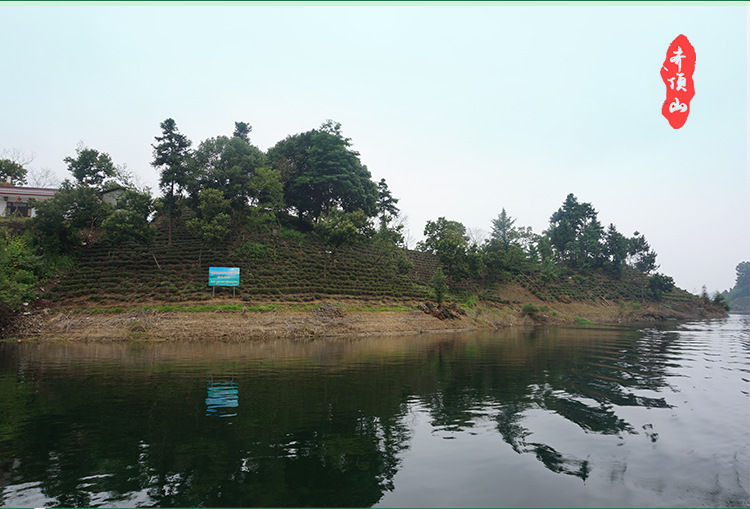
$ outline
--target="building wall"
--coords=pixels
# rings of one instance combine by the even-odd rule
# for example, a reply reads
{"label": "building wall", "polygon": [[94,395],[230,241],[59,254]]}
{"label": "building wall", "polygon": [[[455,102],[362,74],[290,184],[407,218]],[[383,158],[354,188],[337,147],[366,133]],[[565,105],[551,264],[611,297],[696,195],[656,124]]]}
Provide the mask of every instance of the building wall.
{"label": "building wall", "polygon": [[5,216],[10,214],[13,209],[20,209],[28,217],[35,217],[35,212],[33,208],[28,207],[29,201],[32,198],[38,201],[43,201],[53,198],[56,191],[55,189],[32,188],[8,186],[0,186],[0,216]]}

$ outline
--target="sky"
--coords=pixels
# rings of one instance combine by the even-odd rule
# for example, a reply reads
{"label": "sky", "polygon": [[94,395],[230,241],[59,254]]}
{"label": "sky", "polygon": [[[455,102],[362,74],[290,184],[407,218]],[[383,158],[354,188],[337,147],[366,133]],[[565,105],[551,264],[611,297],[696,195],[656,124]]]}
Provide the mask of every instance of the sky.
{"label": "sky", "polygon": [[[503,208],[521,225],[541,233],[569,193],[594,206],[603,225],[613,223],[623,234],[643,233],[658,256],[659,271],[672,276],[678,286],[694,293],[729,289],[734,285],[736,264],[750,258],[750,201],[748,137],[748,25],[750,6],[743,2],[719,4],[632,4],[458,3],[161,3],[64,3],[0,2],[2,75],[0,79],[0,149],[33,155],[30,170],[49,170],[60,180],[69,177],[63,158],[74,155],[78,143],[105,152],[158,195],[158,172],[150,165],[160,122],[170,117],[195,146],[206,138],[232,134],[235,120],[252,124],[251,142],[265,151],[287,136],[316,128],[329,118],[338,122],[376,181],[385,178],[406,220],[411,246],[422,238],[426,221],[444,217],[486,234]],[[660,112],[667,91],[659,73],[671,42],[683,33],[696,50],[695,93],[686,124],[674,130]]]}

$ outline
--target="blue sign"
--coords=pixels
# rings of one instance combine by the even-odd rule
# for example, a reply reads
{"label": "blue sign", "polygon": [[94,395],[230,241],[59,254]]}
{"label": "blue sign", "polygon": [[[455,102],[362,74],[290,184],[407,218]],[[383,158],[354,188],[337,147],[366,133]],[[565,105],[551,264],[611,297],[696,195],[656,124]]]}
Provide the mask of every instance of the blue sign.
{"label": "blue sign", "polygon": [[209,267],[209,286],[239,286],[240,278],[240,267]]}

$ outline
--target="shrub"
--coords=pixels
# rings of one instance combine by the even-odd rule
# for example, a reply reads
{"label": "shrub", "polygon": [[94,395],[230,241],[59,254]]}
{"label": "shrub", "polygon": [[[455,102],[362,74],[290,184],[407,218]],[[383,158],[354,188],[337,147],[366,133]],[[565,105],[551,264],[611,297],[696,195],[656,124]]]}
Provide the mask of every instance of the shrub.
{"label": "shrub", "polygon": [[525,315],[532,317],[536,315],[540,310],[537,306],[531,303],[527,303],[522,306],[522,313]]}

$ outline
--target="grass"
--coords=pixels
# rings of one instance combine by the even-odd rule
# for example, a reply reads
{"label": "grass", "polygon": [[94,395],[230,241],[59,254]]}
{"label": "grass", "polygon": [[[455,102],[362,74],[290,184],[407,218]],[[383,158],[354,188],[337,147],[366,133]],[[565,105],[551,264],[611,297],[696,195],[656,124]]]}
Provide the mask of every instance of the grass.
{"label": "grass", "polygon": [[579,325],[584,326],[592,324],[593,322],[585,318],[579,317],[575,317],[574,320],[576,325]]}
{"label": "grass", "polygon": [[[279,311],[283,310],[288,311],[310,311],[321,308],[321,304],[287,304],[283,305],[277,304],[248,305],[236,304],[199,304],[195,305],[167,304],[162,304],[158,305],[154,305],[127,307],[118,306],[114,307],[100,308],[95,307],[89,308],[76,308],[69,311],[74,313],[91,314],[114,314],[126,312],[184,312],[191,313],[214,312],[262,312]],[[62,313],[66,310],[58,310]]]}

